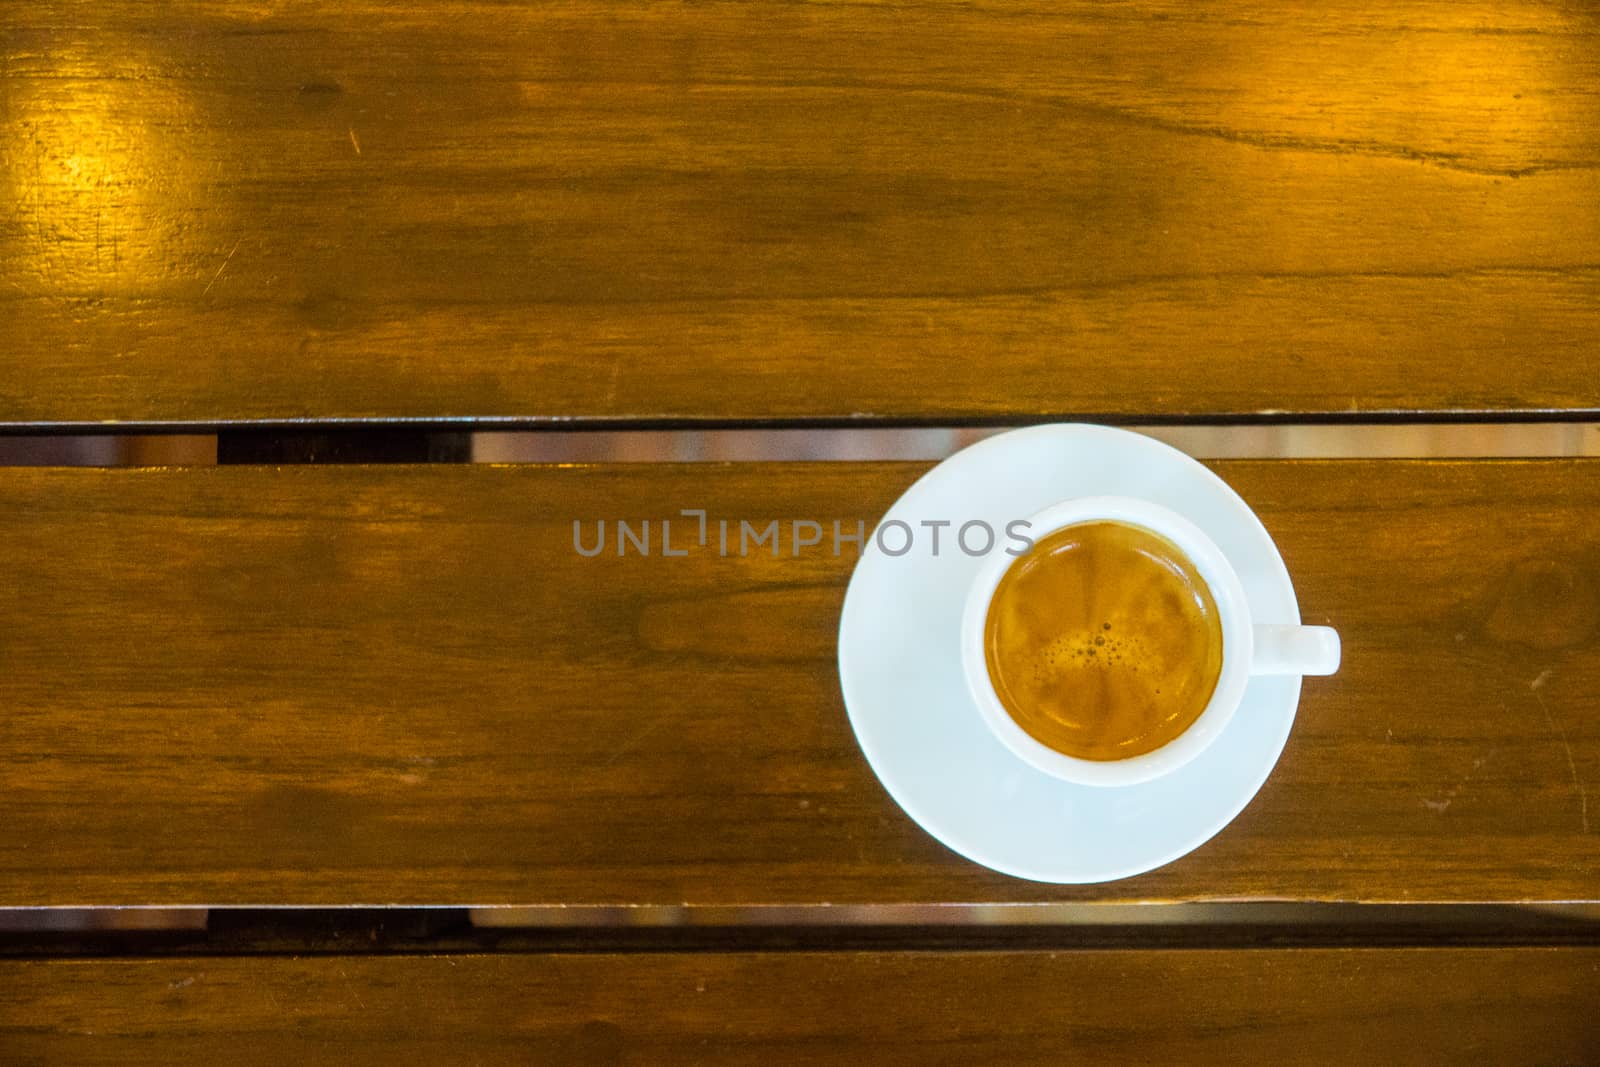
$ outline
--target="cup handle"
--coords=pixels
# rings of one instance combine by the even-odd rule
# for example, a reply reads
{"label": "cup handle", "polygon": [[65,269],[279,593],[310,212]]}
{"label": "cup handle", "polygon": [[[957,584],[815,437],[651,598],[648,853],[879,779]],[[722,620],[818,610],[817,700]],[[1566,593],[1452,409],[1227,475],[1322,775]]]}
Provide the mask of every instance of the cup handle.
{"label": "cup handle", "polygon": [[1330,627],[1274,624],[1260,624],[1253,627],[1254,652],[1251,667],[1251,675],[1331,675],[1337,671],[1341,661],[1341,643],[1338,633]]}

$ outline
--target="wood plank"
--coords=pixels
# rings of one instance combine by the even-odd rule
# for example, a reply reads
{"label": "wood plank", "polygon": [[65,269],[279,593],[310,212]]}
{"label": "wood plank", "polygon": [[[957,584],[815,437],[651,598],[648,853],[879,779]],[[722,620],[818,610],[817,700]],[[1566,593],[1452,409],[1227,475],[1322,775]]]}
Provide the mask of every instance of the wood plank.
{"label": "wood plank", "polygon": [[505,420],[982,419],[1069,414],[1110,418],[1600,411],[1593,341],[1600,323],[1600,10],[1553,0],[1377,3],[1125,3],[684,4],[415,2],[400,16],[389,6],[47,1],[0,10],[0,424],[481,417]]}
{"label": "wood plank", "polygon": [[1053,888],[994,875],[945,851],[894,807],[862,760],[841,707],[834,637],[852,550],[720,557],[715,533],[683,559],[574,553],[572,520],[667,518],[690,506],[762,526],[772,519],[875,520],[926,464],[834,464],[96,469],[0,469],[0,582],[7,619],[0,642],[0,768],[9,816],[0,822],[0,905],[194,904],[769,904],[1262,898],[1385,901],[1600,900],[1600,721],[1591,698],[1600,684],[1600,460],[1542,461],[1233,461],[1213,465],[1258,509],[1295,575],[1305,620],[1339,626],[1347,657],[1340,675],[1308,686],[1286,753],[1255,803],[1201,851],[1156,872],[1101,887]]}
{"label": "wood plank", "polygon": [[0,962],[0,1048],[11,1062],[133,1065],[177,1062],[390,1064],[399,1061],[457,1064],[556,1062],[595,1064],[962,1064],[1092,1057],[1094,1062],[1435,1063],[1482,1057],[1498,1065],[1591,1063],[1600,1035],[1592,1005],[1600,991],[1600,949],[1493,948],[874,953],[481,955],[416,957],[205,958]]}
{"label": "wood plank", "polygon": [[[1338,626],[1347,652],[1340,675],[1308,685],[1287,750],[1263,792],[1232,826],[1196,853],[1156,872],[1101,887],[1052,888],[995,875],[945,851],[893,806],[862,759],[841,706],[834,643],[851,547],[738,556],[737,520],[874,521],[926,464],[832,464],[84,469],[0,469],[0,582],[7,619],[0,642],[0,759],[8,816],[0,822],[0,904],[729,904],[1265,898],[1384,901],[1600,900],[1600,637],[1600,460],[1533,461],[1233,461],[1213,465],[1257,508],[1295,575],[1304,619]],[[656,518],[655,554],[594,557],[574,552],[573,521]],[[660,557],[659,519],[704,506],[712,522],[705,548],[674,525],[681,558]],[[718,555],[717,518],[735,520],[731,555]]]}

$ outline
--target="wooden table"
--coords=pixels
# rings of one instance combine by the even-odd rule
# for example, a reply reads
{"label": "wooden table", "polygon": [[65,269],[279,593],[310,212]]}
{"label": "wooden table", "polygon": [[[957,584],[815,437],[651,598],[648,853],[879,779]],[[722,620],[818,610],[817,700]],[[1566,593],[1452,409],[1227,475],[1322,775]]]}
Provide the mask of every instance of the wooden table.
{"label": "wooden table", "polygon": [[[13,432],[218,431],[222,466],[0,470],[0,907],[211,907],[204,932],[0,935],[0,1062],[971,1063],[1050,1058],[1587,1062],[1599,1047],[1600,945],[1590,924],[1534,920],[1506,906],[1600,900],[1600,460],[1226,461],[1213,466],[1261,514],[1293,573],[1305,620],[1341,629],[1346,667],[1306,691],[1287,751],[1252,806],[1200,851],[1135,879],[1073,888],[1010,880],[948,853],[894,807],[855,748],[839,695],[833,641],[851,556],[584,560],[570,550],[573,518],[671,516],[684,506],[756,520],[801,514],[875,521],[925,463],[464,465],[461,434],[481,429],[986,425],[1062,419],[1190,423],[1588,420],[1600,411],[1600,11],[1556,3],[1482,4],[793,4],[136,4],[13,4],[0,12],[0,428]],[[1074,925],[1007,905],[1232,903],[1239,923]],[[468,907],[576,915],[584,925],[518,931],[466,926]],[[1268,903],[1297,905],[1305,923],[1257,921]],[[1445,909],[1318,912],[1331,905],[1462,905]],[[681,927],[632,924],[687,905]]]}

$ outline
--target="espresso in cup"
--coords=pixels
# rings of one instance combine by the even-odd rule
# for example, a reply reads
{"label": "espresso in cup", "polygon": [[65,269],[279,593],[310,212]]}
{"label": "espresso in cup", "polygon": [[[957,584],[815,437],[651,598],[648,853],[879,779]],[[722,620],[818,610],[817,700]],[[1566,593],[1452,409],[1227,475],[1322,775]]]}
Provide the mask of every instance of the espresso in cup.
{"label": "espresso in cup", "polygon": [[1027,735],[1060,754],[1088,761],[1122,760],[1152,752],[1183,734],[1207,709],[1223,667],[1223,621],[1201,571],[1176,544],[1148,529],[1119,521],[1085,521],[1049,532],[1006,569],[992,595],[984,626],[983,645],[989,679],[1004,710]]}

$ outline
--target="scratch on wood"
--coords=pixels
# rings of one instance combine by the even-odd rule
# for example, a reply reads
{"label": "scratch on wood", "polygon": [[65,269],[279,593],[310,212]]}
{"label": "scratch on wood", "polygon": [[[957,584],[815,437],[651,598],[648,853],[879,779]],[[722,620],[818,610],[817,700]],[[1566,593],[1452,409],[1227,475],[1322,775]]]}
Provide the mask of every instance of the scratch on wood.
{"label": "scratch on wood", "polygon": [[352,127],[348,129],[350,141],[357,155],[360,155],[362,151],[358,137]]}
{"label": "scratch on wood", "polygon": [[1438,814],[1442,814],[1449,808],[1453,801],[1470,783],[1476,774],[1494,755],[1492,748],[1482,756],[1474,759],[1471,771],[1460,781],[1443,792],[1440,799],[1423,798],[1421,802],[1424,807]]}
{"label": "scratch on wood", "polygon": [[641,730],[626,742],[614,749],[602,765],[608,767],[613,765],[624,755],[638,748],[643,741],[667,721],[673,714],[669,711],[657,715]]}
{"label": "scratch on wood", "polygon": [[1565,731],[1555,720],[1538,689],[1550,672],[1547,670],[1537,678],[1531,688],[1547,723],[1559,739],[1563,747],[1573,786],[1579,796],[1582,831],[1587,835],[1590,831],[1586,790],[1578,773],[1572,750]]}
{"label": "scratch on wood", "polygon": [[202,296],[206,295],[213,286],[236,252],[242,239],[242,234],[217,270],[202,292]]}
{"label": "scratch on wood", "polygon": [[610,373],[606,398],[606,405],[608,409],[614,406],[616,397],[621,366],[621,361],[619,357],[613,361]]}

